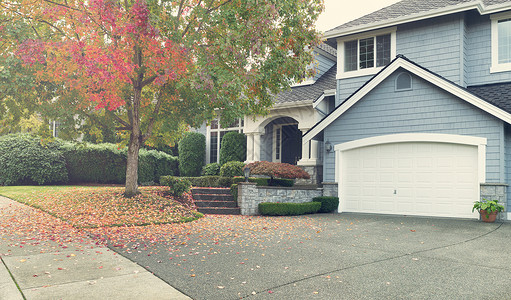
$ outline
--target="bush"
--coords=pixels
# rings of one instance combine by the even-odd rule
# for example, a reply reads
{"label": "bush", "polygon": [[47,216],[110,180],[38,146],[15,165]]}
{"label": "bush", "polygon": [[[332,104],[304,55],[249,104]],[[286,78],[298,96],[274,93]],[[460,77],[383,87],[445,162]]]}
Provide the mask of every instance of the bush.
{"label": "bush", "polygon": [[[126,173],[127,154],[126,149],[120,149],[114,144],[86,144],[66,143],[63,147],[63,153],[66,159],[66,166],[70,181],[73,183],[114,183],[121,184],[125,183]],[[165,153],[154,150],[149,150],[141,149],[139,153],[138,180],[139,183],[159,182],[160,177],[164,175],[174,175],[178,174],[177,159]]]}
{"label": "bush", "polygon": [[41,144],[41,138],[27,134],[12,134],[0,137],[0,185],[40,184],[38,185],[64,183],[68,181],[68,177],[65,163],[65,159],[60,150],[61,143],[57,141]]}
{"label": "bush", "polygon": [[243,133],[233,132],[227,132],[223,137],[221,142],[221,146],[219,154],[219,161],[221,165],[231,161],[238,161],[242,162],[246,160],[246,137]]}
{"label": "bush", "polygon": [[179,167],[180,175],[189,177],[194,176],[199,176],[201,171],[204,164],[205,152],[206,146],[205,137],[203,134],[195,132],[188,132],[181,140],[178,145],[179,157]]}
{"label": "bush", "polygon": [[274,178],[283,178],[294,179],[298,178],[309,179],[310,175],[305,171],[298,166],[292,165],[285,163],[281,163],[262,161],[258,161],[249,164],[244,167],[250,168],[250,173],[256,175],[263,175],[268,176]]}
{"label": "bush", "polygon": [[230,188],[230,192],[233,197],[235,201],[237,201],[238,195],[238,184],[232,184]]}
{"label": "bush", "polygon": [[233,184],[232,178],[228,177],[214,176],[203,176],[199,177],[181,177],[191,182],[192,186],[197,187],[229,187]]}
{"label": "bush", "polygon": [[215,176],[219,175],[220,169],[220,164],[218,163],[212,163],[205,165],[202,170],[202,175],[205,176]]}
{"label": "bush", "polygon": [[274,216],[281,216],[298,215],[309,214],[318,212],[322,204],[318,202],[294,203],[281,203],[263,202],[258,205],[259,212],[263,215]]}
{"label": "bush", "polygon": [[220,176],[224,177],[228,177],[243,176],[243,169],[245,165],[243,162],[233,161],[224,164],[220,169]]}
{"label": "bush", "polygon": [[177,197],[184,195],[182,194],[189,191],[192,184],[189,180],[183,178],[171,176],[162,176],[160,179],[160,184],[169,187],[169,192],[173,195]]}
{"label": "bush", "polygon": [[339,198],[337,197],[320,196],[322,197],[317,197],[313,198],[314,203],[315,202],[319,202],[321,203],[321,207],[319,211],[321,213],[329,213],[334,211],[338,208],[339,204]]}

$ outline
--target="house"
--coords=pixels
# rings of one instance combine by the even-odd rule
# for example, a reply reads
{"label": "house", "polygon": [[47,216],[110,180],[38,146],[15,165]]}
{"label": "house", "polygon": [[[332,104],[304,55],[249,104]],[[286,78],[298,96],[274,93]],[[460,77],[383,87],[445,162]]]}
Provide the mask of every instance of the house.
{"label": "house", "polygon": [[267,116],[246,116],[227,126],[221,122],[221,116],[213,120],[209,125],[204,124],[197,131],[203,133],[206,137],[206,163],[218,162],[221,140],[224,134],[231,131],[242,132],[247,136],[247,162],[262,161],[282,162],[301,166],[312,175],[312,182],[321,183],[323,174],[321,153],[322,153],[321,143],[314,139],[302,144],[302,136],[334,108],[336,87],[336,49],[326,44],[322,44],[313,49],[315,61],[314,66],[315,70],[315,76],[293,86],[289,90],[282,92],[275,96],[274,105]]}
{"label": "house", "polygon": [[507,213],[500,215],[504,219],[511,220],[511,138],[511,1],[493,0],[404,0],[325,32],[326,43],[337,48],[335,108],[305,133],[302,139],[303,145],[322,144],[323,182],[337,182],[340,201],[339,212],[353,212],[449,217],[478,218],[472,211],[473,202],[483,198],[497,199],[506,206]]}

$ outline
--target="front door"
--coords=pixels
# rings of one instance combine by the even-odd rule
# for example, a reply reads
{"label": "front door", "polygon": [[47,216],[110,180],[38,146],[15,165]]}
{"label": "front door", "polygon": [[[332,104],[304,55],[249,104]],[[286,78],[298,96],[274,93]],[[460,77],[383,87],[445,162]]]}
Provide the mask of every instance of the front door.
{"label": "front door", "polygon": [[273,162],[279,162],[286,163],[296,165],[297,161],[301,160],[302,145],[302,133],[298,128],[298,124],[291,124],[287,125],[276,125],[274,129],[274,149]]}

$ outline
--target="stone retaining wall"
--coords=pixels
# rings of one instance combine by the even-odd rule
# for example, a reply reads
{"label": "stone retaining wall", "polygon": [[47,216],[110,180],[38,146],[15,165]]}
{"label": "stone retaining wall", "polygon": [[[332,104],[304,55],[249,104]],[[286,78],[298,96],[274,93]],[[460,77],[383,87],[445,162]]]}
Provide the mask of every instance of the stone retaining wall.
{"label": "stone retaining wall", "polygon": [[323,188],[308,188],[296,186],[294,187],[278,187],[256,186],[256,183],[251,183],[243,182],[238,184],[238,205],[241,209],[241,215],[259,215],[258,204],[264,202],[296,203],[310,202],[315,197],[323,196]]}

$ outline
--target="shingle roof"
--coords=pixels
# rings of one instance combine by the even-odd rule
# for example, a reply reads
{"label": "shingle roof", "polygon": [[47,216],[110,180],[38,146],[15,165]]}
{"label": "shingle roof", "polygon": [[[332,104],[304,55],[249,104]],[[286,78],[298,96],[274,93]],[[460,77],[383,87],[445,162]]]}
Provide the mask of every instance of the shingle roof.
{"label": "shingle roof", "polygon": [[492,84],[477,86],[473,86],[467,87],[467,90],[488,102],[506,111],[507,112],[511,113],[511,82],[504,83],[500,83]]}
{"label": "shingle roof", "polygon": [[304,101],[309,100],[314,101],[320,97],[323,94],[325,90],[336,89],[336,68],[337,70],[336,63],[314,83],[310,85],[293,87],[289,90],[281,92],[277,95],[276,104],[289,103],[299,101]]}
{"label": "shingle roof", "polygon": [[410,16],[415,14],[419,15],[431,11],[444,8],[456,8],[456,6],[464,5],[468,3],[472,3],[476,4],[481,3],[486,7],[499,4],[511,2],[510,0],[403,0],[374,12],[336,27],[325,32],[327,33],[336,31],[373,23],[388,21],[402,17]]}

